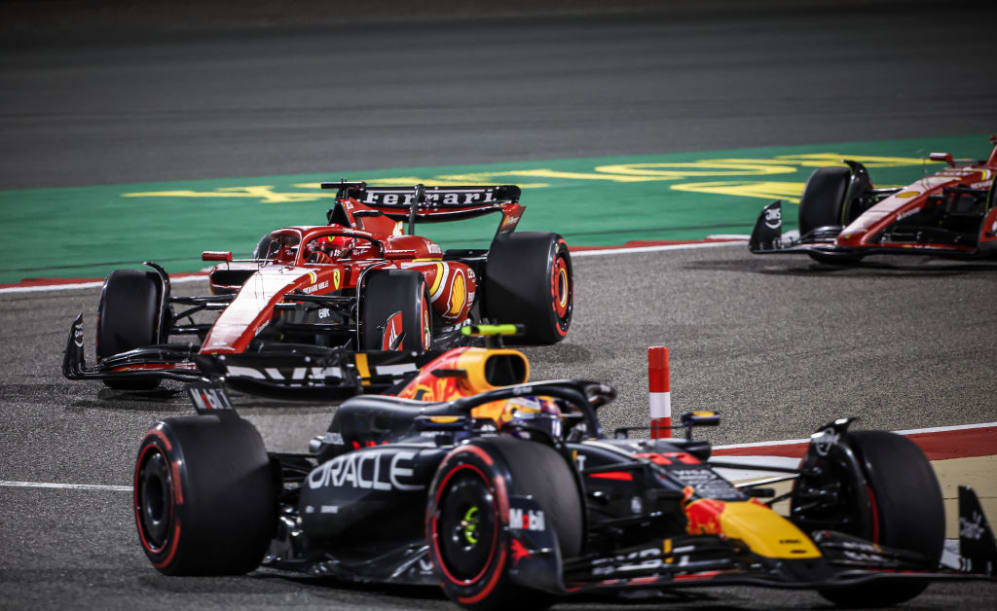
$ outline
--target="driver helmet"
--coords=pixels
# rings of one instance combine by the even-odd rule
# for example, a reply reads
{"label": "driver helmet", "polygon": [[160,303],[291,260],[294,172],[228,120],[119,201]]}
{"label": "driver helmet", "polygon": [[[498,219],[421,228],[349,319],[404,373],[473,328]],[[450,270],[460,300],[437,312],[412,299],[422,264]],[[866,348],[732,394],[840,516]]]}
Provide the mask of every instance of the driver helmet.
{"label": "driver helmet", "polygon": [[498,422],[500,428],[515,426],[541,430],[555,438],[560,438],[562,431],[562,412],[553,398],[544,396],[526,396],[507,400]]}
{"label": "driver helmet", "polygon": [[324,236],[311,241],[309,245],[311,256],[316,257],[322,262],[324,262],[347,257],[353,249],[354,243],[354,238],[347,236]]}

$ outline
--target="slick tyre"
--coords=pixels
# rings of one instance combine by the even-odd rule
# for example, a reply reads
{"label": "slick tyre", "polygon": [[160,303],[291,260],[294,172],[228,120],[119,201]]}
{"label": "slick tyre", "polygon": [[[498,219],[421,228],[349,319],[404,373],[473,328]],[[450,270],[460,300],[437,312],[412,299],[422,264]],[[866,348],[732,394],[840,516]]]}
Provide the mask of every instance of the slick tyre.
{"label": "slick tyre", "polygon": [[[846,197],[851,179],[851,169],[843,166],[822,167],[814,171],[807,182],[800,200],[798,223],[801,238],[817,227],[836,225],[843,226],[852,220],[847,209]],[[861,257],[833,255],[811,252],[809,255],[813,260],[830,265],[847,265],[857,262]]]}
{"label": "slick tyre", "polygon": [[[154,344],[157,337],[165,338],[166,324],[161,310],[164,288],[162,280],[153,271],[131,270],[115,270],[107,277],[102,290],[98,308],[96,351],[98,361],[122,352]],[[150,390],[157,387],[161,380],[155,377],[143,377],[127,379],[103,379],[104,384],[114,389],[127,390]]]}
{"label": "slick tyre", "polygon": [[[854,534],[886,546],[920,553],[934,566],[939,562],[944,544],[945,528],[943,497],[933,469],[922,451],[906,437],[884,431],[859,431],[848,434],[851,447],[858,457],[868,484],[868,492],[872,516],[867,516],[868,531]],[[887,582],[852,585],[846,588],[818,590],[822,596],[838,605],[872,607],[896,605],[915,597],[927,587],[928,582],[903,580]]]}
{"label": "slick tyre", "polygon": [[524,587],[514,582],[507,572],[516,561],[511,554],[511,538],[506,525],[510,491],[533,497],[546,515],[545,523],[553,527],[562,560],[580,555],[584,533],[583,507],[574,472],[563,457],[550,447],[540,443],[507,437],[498,437],[458,447],[443,460],[430,487],[426,521],[427,539],[434,565],[445,592],[450,599],[465,608],[483,611],[515,608],[521,611],[547,608],[556,601],[553,595]]}
{"label": "slick tyre", "polygon": [[363,350],[396,350],[424,352],[430,348],[432,340],[432,323],[431,308],[425,280],[421,273],[410,270],[377,270],[368,274],[362,302]]}
{"label": "slick tyre", "polygon": [[807,182],[800,200],[799,213],[799,231],[802,236],[818,227],[832,225],[843,225],[842,213],[845,202],[845,198],[851,177],[851,171],[848,167],[840,166],[818,168],[812,173]]}
{"label": "slick tyre", "polygon": [[259,433],[248,421],[228,416],[172,417],[160,422],[146,434],[140,447],[134,473],[133,505],[140,542],[147,557],[157,570],[168,575],[230,575],[247,573],[259,565],[273,535],[277,516],[277,486],[273,470]]}
{"label": "slick tyre", "polygon": [[485,300],[483,316],[496,323],[521,323],[527,329],[520,341],[527,344],[553,344],[563,340],[570,327],[573,310],[573,276],[571,259],[566,242],[558,234],[525,232],[500,235],[492,242],[486,269]]}

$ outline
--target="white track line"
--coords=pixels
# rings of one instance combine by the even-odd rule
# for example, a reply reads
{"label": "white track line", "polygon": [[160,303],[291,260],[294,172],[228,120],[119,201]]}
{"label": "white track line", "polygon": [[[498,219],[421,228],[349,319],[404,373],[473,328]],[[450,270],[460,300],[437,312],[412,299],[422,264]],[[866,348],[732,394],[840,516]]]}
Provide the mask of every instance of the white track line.
{"label": "white track line", "polygon": [[0,480],[0,487],[56,489],[85,490],[124,492],[130,492],[134,489],[130,486],[90,484],[56,483],[17,481],[6,481]]}
{"label": "white track line", "polygon": [[997,427],[997,422],[975,424],[947,426],[927,428],[893,431],[898,434],[908,435],[928,433],[932,433],[982,428]]}
{"label": "white track line", "polygon": [[[10,287],[0,288],[0,294],[11,293],[20,293],[50,291],[61,291],[85,289],[101,287],[105,281],[95,281],[66,284],[43,285],[19,287]],[[174,284],[181,283],[207,280],[207,275],[201,276],[189,276],[171,277],[170,282]]]}
{"label": "white track line", "polygon": [[[909,435],[955,431],[994,427],[997,427],[997,422],[924,428],[893,431],[895,433],[903,435]],[[807,443],[811,440],[807,439],[801,439],[774,441],[758,442],[714,446],[713,450],[758,447],[777,446]]]}
{"label": "white track line", "polygon": [[609,255],[638,253],[662,251],[692,249],[711,248],[729,246],[743,246],[745,241],[720,241],[718,242],[706,242],[683,244],[676,244],[621,248],[610,248],[594,250],[572,251],[571,258],[589,256],[605,256]]}
{"label": "white track line", "polygon": [[[649,246],[624,248],[605,248],[571,252],[571,257],[601,256],[662,251],[708,248],[737,245],[742,246],[746,242],[742,240],[732,241],[727,241]],[[104,281],[90,281],[77,283],[29,286],[21,287],[20,286],[0,288],[0,294],[51,291],[60,291],[77,290],[101,287]],[[203,280],[208,276],[193,276],[171,277],[171,283],[179,283]]]}

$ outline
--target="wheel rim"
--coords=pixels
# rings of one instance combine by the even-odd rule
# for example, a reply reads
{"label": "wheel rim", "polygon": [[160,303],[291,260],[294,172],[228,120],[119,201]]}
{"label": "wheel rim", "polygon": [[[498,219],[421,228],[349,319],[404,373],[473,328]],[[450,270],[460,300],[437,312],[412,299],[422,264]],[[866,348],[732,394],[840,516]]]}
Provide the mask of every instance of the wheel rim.
{"label": "wheel rim", "polygon": [[494,556],[498,541],[498,532],[492,493],[478,474],[468,471],[457,476],[446,490],[439,505],[438,522],[438,549],[440,560],[448,575],[463,585],[474,583],[486,573]]}
{"label": "wheel rim", "polygon": [[428,350],[432,341],[432,335],[430,315],[426,297],[424,296],[421,300],[420,313],[422,337],[422,346],[424,350]]}
{"label": "wheel rim", "polygon": [[550,286],[551,304],[556,320],[555,328],[559,335],[563,336],[566,334],[571,316],[572,304],[572,288],[568,263],[562,254],[558,254],[555,258],[551,271]]}
{"label": "wheel rim", "polygon": [[476,545],[479,541],[480,536],[478,530],[479,523],[478,516],[479,509],[476,505],[472,505],[465,514],[461,524],[460,535],[467,543],[470,546]]}
{"label": "wheel rim", "polygon": [[562,258],[558,258],[557,266],[555,266],[552,290],[553,290],[555,309],[559,317],[563,317],[566,314],[568,305],[570,292],[569,281],[566,266]]}
{"label": "wheel rim", "polygon": [[144,544],[153,552],[161,550],[169,537],[169,529],[173,510],[171,489],[172,480],[167,459],[155,446],[148,446],[142,457],[136,479],[136,515]]}

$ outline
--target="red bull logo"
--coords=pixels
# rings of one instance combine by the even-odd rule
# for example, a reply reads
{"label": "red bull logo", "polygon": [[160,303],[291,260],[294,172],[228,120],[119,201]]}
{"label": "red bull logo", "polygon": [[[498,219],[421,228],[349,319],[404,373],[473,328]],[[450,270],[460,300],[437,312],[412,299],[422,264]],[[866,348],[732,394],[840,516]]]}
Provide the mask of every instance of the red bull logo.
{"label": "red bull logo", "polygon": [[820,552],[807,536],[789,521],[754,499],[747,502],[740,501],[726,502],[710,499],[693,499],[694,489],[689,485],[683,491],[684,497],[683,508],[688,520],[687,532],[692,535],[718,535],[740,540],[747,544],[754,553],[771,558],[815,558],[820,556]]}
{"label": "red bull logo", "polygon": [[683,509],[688,519],[687,532],[692,535],[702,534],[721,535],[724,531],[721,517],[728,503],[711,499],[701,499],[690,501],[693,494],[693,489],[690,485],[683,490],[684,496]]}

